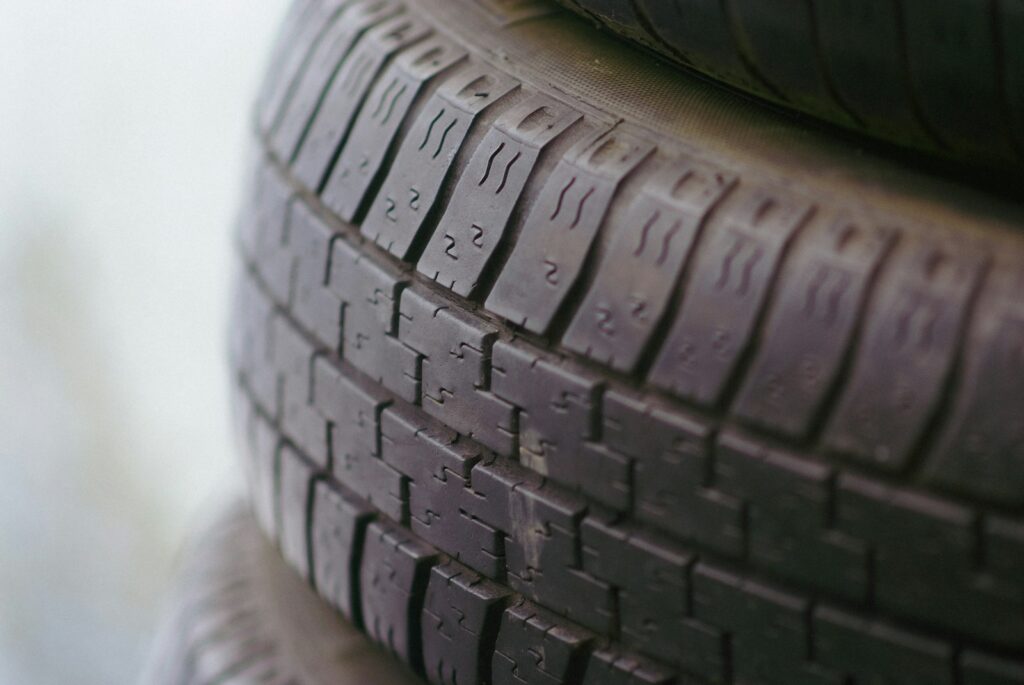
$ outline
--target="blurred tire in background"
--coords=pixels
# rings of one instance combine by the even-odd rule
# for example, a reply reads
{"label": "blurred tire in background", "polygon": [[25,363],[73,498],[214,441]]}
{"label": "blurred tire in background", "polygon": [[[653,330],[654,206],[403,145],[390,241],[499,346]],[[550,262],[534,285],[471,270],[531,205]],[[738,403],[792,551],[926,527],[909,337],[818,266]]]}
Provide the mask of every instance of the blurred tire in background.
{"label": "blurred tire in background", "polygon": [[247,508],[238,503],[222,511],[193,536],[181,559],[176,585],[151,662],[141,681],[158,685],[191,685],[259,683],[266,685],[367,685],[415,685],[421,681],[328,608],[282,561],[274,548],[265,540]]}

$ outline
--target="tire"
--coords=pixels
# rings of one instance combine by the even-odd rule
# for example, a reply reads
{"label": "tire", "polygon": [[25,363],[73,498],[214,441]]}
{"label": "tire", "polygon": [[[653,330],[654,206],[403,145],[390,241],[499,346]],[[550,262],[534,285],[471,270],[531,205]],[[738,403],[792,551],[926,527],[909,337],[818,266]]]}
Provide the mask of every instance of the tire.
{"label": "tire", "polygon": [[412,2],[300,3],[287,27],[258,108],[253,174],[239,223],[240,266],[231,337],[237,423],[258,518],[291,565],[343,614],[433,683],[897,683],[974,685],[1024,683],[1024,353],[1022,208],[862,153],[671,69],[652,69],[643,54],[591,32],[583,21],[541,3],[418,0]]}
{"label": "tire", "polygon": [[1020,167],[1024,146],[1024,4],[1013,0],[974,1],[958,0],[558,0],[599,24],[678,63],[766,100],[872,136],[977,163]]}
{"label": "tire", "polygon": [[149,670],[142,682],[157,685],[317,685],[416,685],[423,682],[332,612],[283,562],[275,549],[268,544],[247,508],[237,505],[224,511],[191,545],[183,559],[178,588],[154,651]]}

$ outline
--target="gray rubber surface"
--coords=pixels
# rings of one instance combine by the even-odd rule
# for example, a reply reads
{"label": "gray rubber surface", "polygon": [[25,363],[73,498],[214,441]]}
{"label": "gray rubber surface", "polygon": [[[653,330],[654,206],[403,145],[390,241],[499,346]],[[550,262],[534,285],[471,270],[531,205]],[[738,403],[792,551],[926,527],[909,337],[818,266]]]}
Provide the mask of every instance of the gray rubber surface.
{"label": "gray rubber surface", "polygon": [[259,520],[292,564],[330,604],[434,683],[645,683],[1001,685],[1024,682],[1024,302],[1024,240],[1021,207],[875,158],[673,69],[651,69],[649,56],[594,33],[586,23],[545,3],[454,0],[320,2],[297,3],[261,97],[251,183],[239,224],[239,278],[231,333],[237,421]]}
{"label": "gray rubber surface", "polygon": [[653,50],[666,58],[766,100],[883,139],[971,161],[1020,167],[1024,141],[1024,7],[1020,0],[558,0],[603,27]]}
{"label": "gray rubber surface", "polygon": [[149,669],[140,682],[155,685],[368,685],[416,685],[423,682],[329,609],[287,566],[259,530],[248,508],[238,503],[227,510],[196,536],[183,555],[177,590],[172,599]]}

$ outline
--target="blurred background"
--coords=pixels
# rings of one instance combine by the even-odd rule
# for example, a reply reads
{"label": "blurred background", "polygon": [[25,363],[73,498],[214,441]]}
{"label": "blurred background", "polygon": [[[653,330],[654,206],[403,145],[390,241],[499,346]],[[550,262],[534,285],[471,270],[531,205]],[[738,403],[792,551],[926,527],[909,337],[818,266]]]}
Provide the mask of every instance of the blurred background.
{"label": "blurred background", "polygon": [[104,685],[135,682],[144,661],[173,572],[175,554],[200,509],[236,479],[226,399],[225,337],[230,267],[229,233],[239,191],[250,104],[284,1],[205,0],[0,1],[0,683]]}

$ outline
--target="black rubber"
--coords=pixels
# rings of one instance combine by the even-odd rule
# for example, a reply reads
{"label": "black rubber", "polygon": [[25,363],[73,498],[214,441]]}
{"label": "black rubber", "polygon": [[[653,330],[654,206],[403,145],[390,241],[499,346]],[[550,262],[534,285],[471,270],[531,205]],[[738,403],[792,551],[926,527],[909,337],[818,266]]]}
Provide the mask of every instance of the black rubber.
{"label": "black rubber", "polygon": [[980,163],[1020,166],[1024,147],[1024,4],[1020,0],[558,0],[598,24],[651,49],[673,61],[772,102],[887,140]]}
{"label": "black rubber", "polygon": [[296,4],[261,100],[252,182],[240,221],[240,271],[232,334],[238,424],[259,519],[289,561],[330,603],[434,683],[781,683],[1005,685],[1024,683],[1024,241],[1021,207],[868,156],[673,69],[651,70],[645,55],[591,32],[584,22],[541,3],[456,0],[320,2]]}
{"label": "black rubber", "polygon": [[225,510],[185,549],[178,581],[142,682],[157,685],[416,685],[422,682],[353,627],[340,619],[290,570],[264,538],[247,508],[237,505]]}

